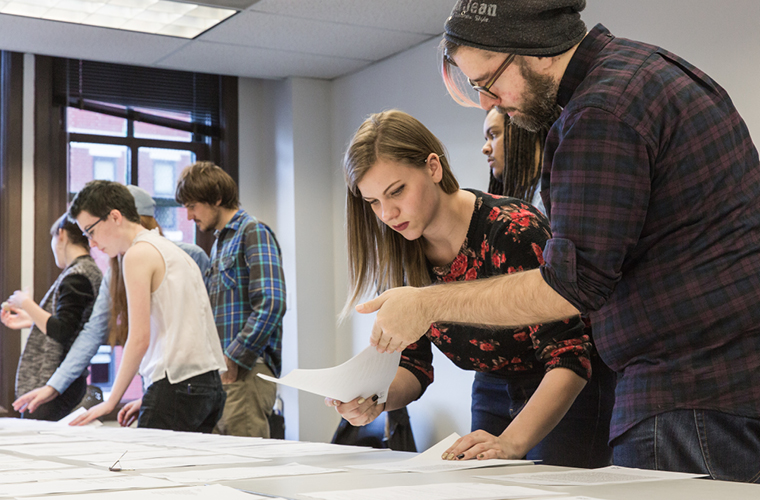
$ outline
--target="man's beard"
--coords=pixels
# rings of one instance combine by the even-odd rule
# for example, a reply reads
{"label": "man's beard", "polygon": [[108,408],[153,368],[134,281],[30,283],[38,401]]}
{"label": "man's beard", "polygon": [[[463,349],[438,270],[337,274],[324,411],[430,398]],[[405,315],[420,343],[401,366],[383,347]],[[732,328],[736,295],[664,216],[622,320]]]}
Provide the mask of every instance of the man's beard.
{"label": "man's beard", "polygon": [[512,112],[511,121],[516,126],[534,133],[550,128],[556,118],[558,84],[549,75],[543,75],[533,71],[523,60],[519,60],[518,65],[521,75],[524,79],[526,84],[523,94],[523,102],[520,110],[513,108],[509,109],[499,108],[502,113]]}

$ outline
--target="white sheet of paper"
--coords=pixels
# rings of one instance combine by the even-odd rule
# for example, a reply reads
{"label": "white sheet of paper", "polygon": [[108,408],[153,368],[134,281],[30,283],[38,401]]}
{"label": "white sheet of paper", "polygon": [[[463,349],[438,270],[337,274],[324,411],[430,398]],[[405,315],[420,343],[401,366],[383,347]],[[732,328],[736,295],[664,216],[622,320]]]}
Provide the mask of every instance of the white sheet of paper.
{"label": "white sheet of paper", "polygon": [[400,358],[400,353],[378,353],[374,347],[370,346],[352,358],[344,363],[333,368],[317,369],[296,369],[279,379],[261,374],[257,375],[266,380],[341,401],[347,402],[359,397],[367,398],[378,395],[378,404],[386,402],[388,389],[398,369]]}
{"label": "white sheet of paper", "polygon": [[[120,467],[122,470],[139,471],[162,468],[189,467],[204,465],[231,464],[243,464],[255,462],[264,462],[268,460],[263,459],[233,456],[212,455],[196,456],[174,457],[148,458],[133,460],[128,455],[120,460]],[[113,465],[113,462],[96,462],[91,464],[97,466],[107,468]]]}
{"label": "white sheet of paper", "polygon": [[246,457],[266,458],[267,459],[311,456],[320,455],[351,454],[362,453],[379,452],[388,451],[366,447],[341,445],[326,443],[303,442],[287,441],[281,441],[280,443],[246,448],[235,448],[228,451],[228,455],[236,455]]}
{"label": "white sheet of paper", "polygon": [[477,498],[479,500],[498,500],[524,498],[531,498],[564,494],[556,492],[522,487],[504,487],[499,485],[480,483],[441,483],[435,484],[408,486],[398,486],[379,488],[304,493],[301,495],[324,500],[468,500]]}
{"label": "white sheet of paper", "polygon": [[91,491],[114,490],[123,490],[137,488],[159,488],[176,486],[176,484],[162,479],[126,475],[113,473],[113,477],[98,479],[43,481],[32,483],[25,483],[6,485],[0,485],[0,495],[15,497],[21,497],[47,495],[58,493],[78,493]]}
{"label": "white sheet of paper", "polygon": [[23,470],[0,472],[0,484],[9,484],[56,480],[82,479],[111,477],[115,474],[112,472],[89,468],[71,467],[70,468],[40,471],[38,470]]}
{"label": "white sheet of paper", "polygon": [[297,476],[341,472],[345,469],[333,469],[304,465],[296,463],[290,463],[285,465],[252,467],[232,467],[224,469],[216,469],[193,471],[149,473],[143,475],[167,479],[174,482],[186,484],[222,481],[284,476]]}
{"label": "white sheet of paper", "polygon": [[483,476],[490,480],[514,482],[537,485],[558,486],[577,486],[624,483],[684,479],[707,477],[705,475],[637,469],[614,466],[587,470],[576,470],[564,472],[550,472],[518,474],[494,476]]}
{"label": "white sheet of paper", "polygon": [[18,457],[13,457],[17,460],[13,462],[4,462],[0,463],[0,472],[26,470],[36,470],[34,471],[57,469],[63,469],[72,467],[71,465],[50,461],[29,459]]}
{"label": "white sheet of paper", "polygon": [[[264,496],[247,493],[230,487],[219,485],[208,485],[206,486],[180,487],[168,489],[152,489],[140,490],[138,494],[141,500],[164,500],[168,498],[172,500],[206,500],[211,498],[229,500],[279,500],[270,496]],[[116,491],[114,492],[99,492],[96,500],[134,500],[137,492],[127,491]],[[55,495],[55,500],[94,500],[92,494],[74,494],[72,495]],[[26,500],[50,500],[45,496],[26,497]]]}
{"label": "white sheet of paper", "polygon": [[444,472],[477,468],[514,465],[531,465],[535,462],[527,460],[508,460],[502,459],[450,461],[441,459],[441,455],[460,437],[457,433],[453,433],[424,452],[412,458],[400,461],[350,466],[348,468],[359,469],[380,470],[396,472],[412,472],[425,473]]}

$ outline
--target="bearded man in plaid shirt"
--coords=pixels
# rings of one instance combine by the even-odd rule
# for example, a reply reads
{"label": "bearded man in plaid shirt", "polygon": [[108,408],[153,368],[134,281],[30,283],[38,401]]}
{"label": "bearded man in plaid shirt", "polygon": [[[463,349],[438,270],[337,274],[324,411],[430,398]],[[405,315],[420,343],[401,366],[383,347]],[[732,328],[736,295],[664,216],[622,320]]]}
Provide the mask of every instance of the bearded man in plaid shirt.
{"label": "bearded man in plaid shirt", "polygon": [[194,221],[201,231],[214,231],[216,240],[211,253],[211,266],[206,275],[206,283],[228,371],[221,377],[227,397],[223,415],[214,431],[227,435],[270,437],[268,420],[276,398],[276,384],[257,377],[258,373],[279,377],[281,369],[282,319],[286,309],[286,294],[279,245],[271,229],[239,207],[237,185],[231,177],[219,167],[210,162],[199,162],[183,170],[176,189],[176,200],[187,208],[187,218]]}

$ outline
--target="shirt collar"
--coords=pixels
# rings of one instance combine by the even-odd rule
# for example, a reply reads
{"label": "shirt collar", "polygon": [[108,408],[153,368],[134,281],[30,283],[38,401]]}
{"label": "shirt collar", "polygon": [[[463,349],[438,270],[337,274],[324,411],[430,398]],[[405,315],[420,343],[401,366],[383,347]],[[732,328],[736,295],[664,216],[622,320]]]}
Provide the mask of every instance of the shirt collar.
{"label": "shirt collar", "polygon": [[241,207],[225,226],[220,230],[215,230],[214,234],[217,239],[224,231],[228,230],[237,231],[241,224],[244,216],[245,212]]}
{"label": "shirt collar", "polygon": [[597,24],[586,36],[579,45],[572,57],[565,71],[559,86],[557,97],[557,101],[560,106],[565,107],[568,103],[577,88],[587,75],[598,54],[614,37],[607,28],[601,24]]}

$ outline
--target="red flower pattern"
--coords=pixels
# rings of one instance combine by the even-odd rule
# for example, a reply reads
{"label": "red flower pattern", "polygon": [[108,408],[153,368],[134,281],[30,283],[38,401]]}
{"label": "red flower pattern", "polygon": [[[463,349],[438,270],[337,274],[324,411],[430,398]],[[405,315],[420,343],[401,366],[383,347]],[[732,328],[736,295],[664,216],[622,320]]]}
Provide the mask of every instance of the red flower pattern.
{"label": "red flower pattern", "polygon": [[[577,372],[590,371],[590,362],[587,355],[589,339],[563,338],[559,329],[542,331],[542,324],[522,328],[498,330],[450,324],[433,324],[425,336],[405,351],[412,358],[402,357],[402,365],[413,370],[424,379],[432,380],[432,355],[430,348],[431,341],[454,363],[465,369],[506,374],[513,372],[542,372],[555,366],[572,367]],[[434,268],[431,277],[433,283],[486,278],[499,274],[520,272],[544,264],[542,249],[550,235],[548,222],[535,214],[534,209],[512,199],[478,194],[471,226],[462,248],[449,267]],[[540,352],[540,360],[535,356]]]}

